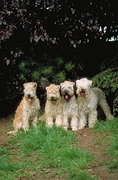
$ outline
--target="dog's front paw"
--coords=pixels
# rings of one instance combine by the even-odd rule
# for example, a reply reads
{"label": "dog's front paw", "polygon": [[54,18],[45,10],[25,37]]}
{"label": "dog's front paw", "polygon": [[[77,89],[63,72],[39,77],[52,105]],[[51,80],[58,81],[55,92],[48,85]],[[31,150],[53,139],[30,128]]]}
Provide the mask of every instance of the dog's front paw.
{"label": "dog's front paw", "polygon": [[84,129],[85,126],[83,125],[79,125],[78,128],[79,130]]}
{"label": "dog's front paw", "polygon": [[68,128],[69,127],[64,126],[64,128],[63,126],[64,130],[66,130],[67,132]]}
{"label": "dog's front paw", "polygon": [[78,128],[77,127],[73,127],[72,130],[72,131],[76,131],[74,132],[78,131]]}
{"label": "dog's front paw", "polygon": [[23,129],[26,133],[28,131],[28,127],[24,126],[23,125]]}
{"label": "dog's front paw", "polygon": [[37,124],[33,124],[33,127],[36,128],[37,126]]}

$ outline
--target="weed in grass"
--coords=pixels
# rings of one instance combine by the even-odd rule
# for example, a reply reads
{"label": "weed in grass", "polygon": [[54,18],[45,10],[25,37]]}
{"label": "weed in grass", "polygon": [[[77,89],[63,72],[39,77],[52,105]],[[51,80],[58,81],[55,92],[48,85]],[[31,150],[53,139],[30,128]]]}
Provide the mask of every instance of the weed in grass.
{"label": "weed in grass", "polygon": [[0,157],[5,155],[9,155],[9,151],[1,145],[0,146]]}
{"label": "weed in grass", "polygon": [[118,159],[116,160],[115,160],[110,164],[108,166],[110,171],[118,170]]}
{"label": "weed in grass", "polygon": [[83,171],[78,171],[78,173],[76,172],[77,173],[74,172],[70,173],[67,177],[68,180],[98,180],[98,179],[94,177],[90,177],[88,173],[89,172]]}
{"label": "weed in grass", "polygon": [[99,160],[98,163],[99,166],[101,166],[105,164],[107,165],[108,162],[103,160]]}
{"label": "weed in grass", "polygon": [[59,170],[55,170],[57,171],[53,173],[52,176],[53,177],[57,179],[59,179],[63,173],[63,170],[61,169],[57,169]]}

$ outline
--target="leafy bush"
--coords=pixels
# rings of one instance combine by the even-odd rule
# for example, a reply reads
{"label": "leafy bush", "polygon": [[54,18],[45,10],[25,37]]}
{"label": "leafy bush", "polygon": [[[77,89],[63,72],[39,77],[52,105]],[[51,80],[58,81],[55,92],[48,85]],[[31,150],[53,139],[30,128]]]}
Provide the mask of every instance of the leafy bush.
{"label": "leafy bush", "polygon": [[106,95],[109,95],[111,93],[116,93],[118,90],[118,68],[112,68],[114,69],[108,68],[107,70],[103,71],[98,74],[97,74],[92,78],[93,82],[93,86],[95,86],[99,87],[104,90]]}
{"label": "leafy bush", "polygon": [[37,83],[41,83],[40,82],[41,77],[45,77],[46,78],[51,82],[55,83],[59,83],[71,77],[74,78],[76,78],[76,74],[78,71],[78,70],[83,68],[83,66],[82,65],[78,63],[78,65],[74,62],[70,61],[68,62],[64,61],[64,58],[60,57],[51,59],[51,61],[49,57],[43,62],[43,59],[42,61],[38,61],[34,60],[31,58],[30,59],[26,58],[25,60],[21,61],[21,63],[19,65],[19,71],[20,69],[19,77],[20,81],[36,81]]}
{"label": "leafy bush", "polygon": [[[114,116],[117,117],[118,111],[118,104],[117,100],[118,99],[117,95],[118,97],[118,68],[110,68],[106,69],[105,71],[103,71],[98,74],[97,74],[92,78],[93,82],[93,86],[96,86],[104,90],[104,91],[107,97],[108,95],[110,100],[110,97],[112,100],[110,104],[111,108],[112,106]],[[117,98],[116,100],[116,96]],[[110,96],[111,94],[111,97]]]}

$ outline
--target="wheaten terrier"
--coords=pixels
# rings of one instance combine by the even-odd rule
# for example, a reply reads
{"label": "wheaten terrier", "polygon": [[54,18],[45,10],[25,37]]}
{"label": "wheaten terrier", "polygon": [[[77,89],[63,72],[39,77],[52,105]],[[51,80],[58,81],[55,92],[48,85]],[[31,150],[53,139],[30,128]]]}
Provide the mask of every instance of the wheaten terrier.
{"label": "wheaten terrier", "polygon": [[45,113],[46,123],[47,127],[51,127],[55,124],[57,126],[61,126],[62,124],[62,99],[60,95],[60,87],[59,85],[51,84],[50,85],[46,87],[47,98],[45,108]]}
{"label": "wheaten terrier", "polygon": [[74,94],[75,93],[74,88],[75,83],[73,82],[68,81],[64,81],[64,82],[60,84],[61,88],[62,103],[63,109],[63,126],[66,131],[69,127],[73,130],[71,131],[77,131],[78,129],[78,106],[76,98]]}
{"label": "wheaten terrier", "polygon": [[92,82],[93,81],[86,79],[88,78],[83,78],[79,80],[76,80],[76,88],[77,88],[76,92],[78,96],[77,99],[78,103],[79,115],[79,129],[81,129],[85,127],[88,122],[88,126],[91,128],[93,127],[97,119],[97,108],[98,104],[99,104],[107,118],[110,119],[114,118],[113,117],[111,114],[110,109],[106,100],[106,99],[105,95],[101,89],[97,88],[91,88]]}
{"label": "wheaten terrier", "polygon": [[14,130],[7,133],[7,134],[11,134],[13,135],[17,132],[18,132],[19,129],[23,129],[24,131],[28,131],[29,125],[29,121],[31,120],[34,127],[36,127],[38,120],[38,114],[40,107],[40,102],[36,95],[36,93],[37,83],[33,82],[31,82],[23,84],[24,88],[24,96],[19,105],[17,108],[15,115],[15,120],[14,118],[13,124]]}

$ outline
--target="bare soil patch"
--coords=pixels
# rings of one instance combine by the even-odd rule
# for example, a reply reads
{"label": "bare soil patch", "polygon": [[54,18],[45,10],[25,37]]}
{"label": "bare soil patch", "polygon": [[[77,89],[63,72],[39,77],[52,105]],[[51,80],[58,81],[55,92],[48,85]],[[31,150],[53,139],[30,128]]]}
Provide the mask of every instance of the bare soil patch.
{"label": "bare soil patch", "polygon": [[7,133],[9,125],[10,127],[11,125],[11,121],[9,117],[5,117],[7,118],[0,118],[0,144],[5,145],[7,143],[8,137]]}
{"label": "bare soil patch", "polygon": [[109,161],[110,163],[112,159],[105,154],[105,153],[108,148],[108,146],[105,146],[106,142],[105,141],[107,140],[101,137],[107,136],[108,133],[93,133],[93,130],[88,128],[84,128],[86,129],[81,130],[77,133],[78,141],[78,147],[82,148],[83,150],[87,150],[91,152],[91,153],[95,158],[95,162],[90,166],[90,170],[92,173],[92,174],[97,176],[100,177],[100,180],[118,180],[118,173],[112,172],[109,171],[108,167],[107,165]]}
{"label": "bare soil patch", "polygon": [[[86,129],[80,130],[76,133],[78,140],[77,146],[82,149],[87,151],[91,152],[91,154],[95,157],[95,161],[94,162],[89,168],[89,171],[90,169],[92,175],[95,176],[99,177],[99,180],[118,180],[118,173],[116,172],[110,172],[107,165],[112,159],[107,156],[106,156],[105,152],[108,148],[108,146],[102,145],[102,144],[106,143],[104,138],[101,137],[107,135],[107,133],[102,134],[94,133],[93,134],[93,130],[88,128],[84,128]],[[0,121],[0,144],[5,146],[7,145],[7,141],[9,137],[7,134],[7,132],[9,128],[12,124],[12,123],[9,117],[5,118],[1,118]],[[43,178],[46,179],[46,178],[47,177]]]}

